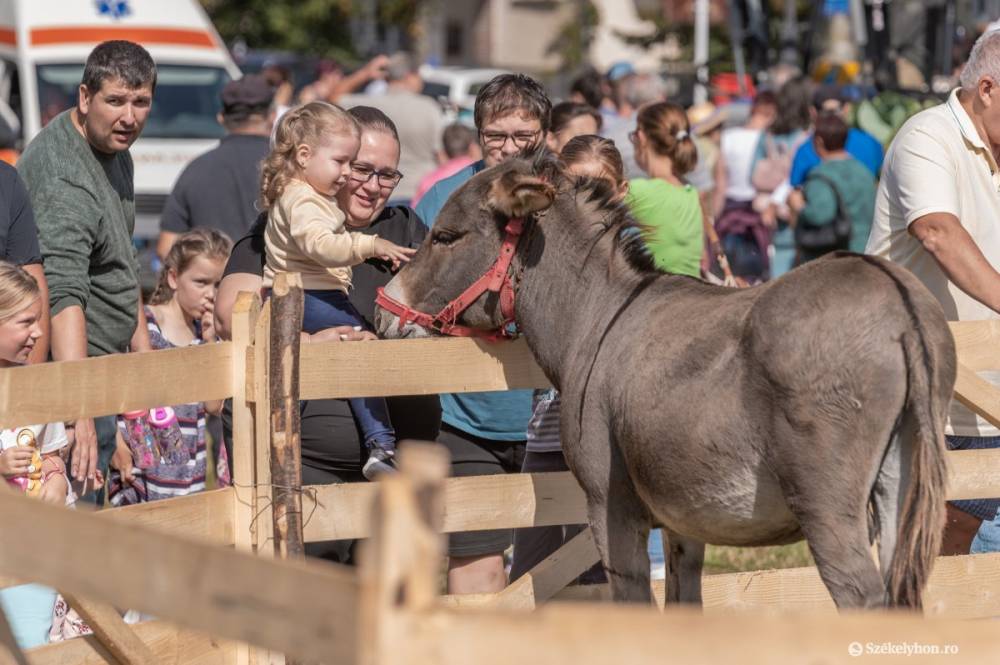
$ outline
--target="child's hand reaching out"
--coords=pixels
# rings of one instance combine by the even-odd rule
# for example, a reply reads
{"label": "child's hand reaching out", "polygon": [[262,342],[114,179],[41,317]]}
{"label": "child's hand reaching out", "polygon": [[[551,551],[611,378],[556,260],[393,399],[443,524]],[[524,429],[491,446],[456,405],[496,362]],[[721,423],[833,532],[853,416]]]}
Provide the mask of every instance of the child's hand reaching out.
{"label": "child's hand reaching out", "polygon": [[393,271],[398,270],[401,264],[409,261],[411,257],[415,254],[417,250],[400,246],[385,239],[376,237],[374,242],[375,256],[392,263]]}

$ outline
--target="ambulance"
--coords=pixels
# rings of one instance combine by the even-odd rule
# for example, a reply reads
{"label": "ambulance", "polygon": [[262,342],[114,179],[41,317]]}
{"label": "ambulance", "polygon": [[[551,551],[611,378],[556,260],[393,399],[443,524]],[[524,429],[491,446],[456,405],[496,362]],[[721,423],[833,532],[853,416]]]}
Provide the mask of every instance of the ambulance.
{"label": "ambulance", "polygon": [[131,148],[135,166],[136,239],[141,245],[158,235],[159,218],[173,184],[188,161],[216,146],[224,131],[217,121],[222,87],[241,73],[197,0],[0,0],[0,138],[8,133],[21,146],[27,145],[46,123],[62,111],[75,105],[86,57],[97,43],[117,38],[142,44],[151,54],[157,66],[158,76],[152,110],[140,139]]}

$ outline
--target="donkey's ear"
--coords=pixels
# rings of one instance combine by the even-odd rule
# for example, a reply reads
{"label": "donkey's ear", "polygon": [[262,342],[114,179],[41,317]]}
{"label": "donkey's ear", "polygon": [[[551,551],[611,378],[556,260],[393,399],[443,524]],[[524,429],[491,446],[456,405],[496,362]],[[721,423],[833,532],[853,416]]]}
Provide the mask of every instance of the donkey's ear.
{"label": "donkey's ear", "polygon": [[552,185],[535,176],[513,171],[508,171],[492,183],[488,198],[488,203],[492,208],[508,217],[522,217],[549,207],[553,202],[555,195],[555,190]]}

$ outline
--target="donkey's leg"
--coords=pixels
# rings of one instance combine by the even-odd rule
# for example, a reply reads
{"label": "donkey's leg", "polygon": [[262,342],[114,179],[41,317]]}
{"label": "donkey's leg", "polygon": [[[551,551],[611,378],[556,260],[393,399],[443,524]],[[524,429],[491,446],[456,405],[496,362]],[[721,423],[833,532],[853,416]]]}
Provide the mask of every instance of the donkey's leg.
{"label": "donkey's leg", "polygon": [[[864,435],[856,429],[831,433],[815,426],[810,436],[782,432],[781,448],[784,455],[783,466],[771,463],[778,475],[787,504],[797,520],[815,559],[819,573],[838,608],[882,607],[887,603],[886,587],[870,552],[868,509],[876,468],[863,469],[858,458],[846,450],[850,445],[837,445],[846,441],[858,441]],[[885,432],[881,440],[888,441],[889,433]]]}
{"label": "donkey's leg", "polygon": [[606,498],[592,499],[588,492],[588,514],[593,534],[609,583],[613,600],[620,602],[638,602],[648,604],[652,602],[648,548],[650,521],[646,508],[634,491],[630,480],[624,472],[624,465],[620,463],[613,467],[606,490]]}
{"label": "donkey's leg", "polygon": [[705,544],[662,529],[666,563],[666,603],[680,603],[701,604],[701,581],[705,549]]}
{"label": "donkey's leg", "polygon": [[[587,497],[588,521],[609,582],[612,598],[616,601],[651,603],[650,566],[647,548],[651,521],[649,512],[635,492],[616,444],[612,442],[605,423],[592,412],[588,412],[581,428],[563,428],[563,443],[566,460]],[[567,439],[567,432],[580,433],[577,440]]]}

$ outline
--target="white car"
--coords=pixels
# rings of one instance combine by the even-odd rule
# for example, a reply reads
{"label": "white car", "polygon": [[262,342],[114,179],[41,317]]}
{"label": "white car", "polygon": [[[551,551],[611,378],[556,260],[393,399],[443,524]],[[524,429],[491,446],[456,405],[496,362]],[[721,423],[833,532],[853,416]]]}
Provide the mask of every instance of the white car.
{"label": "white car", "polygon": [[456,118],[465,119],[465,114],[471,114],[476,96],[481,88],[497,75],[511,73],[507,70],[495,69],[456,67],[432,67],[424,65],[419,71],[424,83],[423,94],[430,96],[442,104],[451,121]]}

